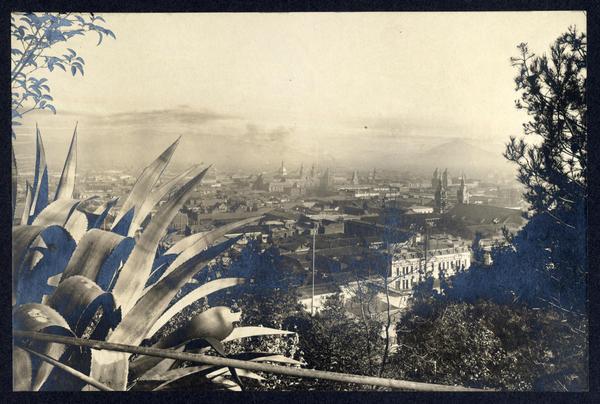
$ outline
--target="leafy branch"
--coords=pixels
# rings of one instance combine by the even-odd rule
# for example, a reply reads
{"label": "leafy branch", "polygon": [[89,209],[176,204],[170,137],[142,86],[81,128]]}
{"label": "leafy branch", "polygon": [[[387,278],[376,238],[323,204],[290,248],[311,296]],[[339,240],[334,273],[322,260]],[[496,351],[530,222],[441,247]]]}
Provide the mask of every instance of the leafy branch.
{"label": "leafy branch", "polygon": [[98,36],[98,46],[106,36],[116,39],[115,33],[101,25],[105,20],[101,17],[93,14],[53,13],[13,13],[11,17],[11,36],[12,40],[11,55],[11,88],[12,94],[11,105],[13,126],[21,125],[20,119],[26,114],[36,109],[40,110],[47,109],[56,113],[47,78],[38,76],[40,71],[47,70],[51,72],[57,68],[65,72],[70,71],[73,77],[79,72],[83,77],[85,61],[75,50],[68,48],[61,54],[57,46],[77,36],[84,36],[94,31]]}

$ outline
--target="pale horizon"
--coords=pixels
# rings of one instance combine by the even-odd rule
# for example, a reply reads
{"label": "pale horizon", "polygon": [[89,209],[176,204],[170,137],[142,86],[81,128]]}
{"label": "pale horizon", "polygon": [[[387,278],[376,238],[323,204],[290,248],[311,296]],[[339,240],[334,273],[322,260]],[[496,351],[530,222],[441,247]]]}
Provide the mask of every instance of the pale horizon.
{"label": "pale horizon", "polygon": [[514,107],[516,70],[509,64],[519,42],[527,42],[535,53],[546,52],[553,41],[571,25],[586,30],[585,12],[347,13],[139,14],[99,13],[118,39],[105,38],[100,47],[95,36],[74,39],[67,44],[85,58],[85,77],[75,76],[59,71],[47,73],[57,115],[45,111],[26,115],[14,141],[18,160],[33,154],[36,121],[43,135],[50,171],[60,171],[76,121],[78,125],[80,166],[84,167],[142,167],[182,134],[182,139],[173,164],[210,163],[223,167],[255,169],[276,166],[284,159],[291,170],[302,162],[345,167],[405,168],[416,162],[407,160],[455,138],[498,157],[509,136],[521,136],[521,125],[527,117]]}

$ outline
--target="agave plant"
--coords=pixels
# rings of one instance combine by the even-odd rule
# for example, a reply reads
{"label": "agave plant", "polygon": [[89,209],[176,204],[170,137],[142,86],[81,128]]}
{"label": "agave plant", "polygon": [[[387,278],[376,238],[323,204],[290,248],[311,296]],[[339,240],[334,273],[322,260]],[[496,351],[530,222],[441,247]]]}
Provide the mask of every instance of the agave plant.
{"label": "agave plant", "polygon": [[[210,262],[233,246],[241,236],[229,239],[224,237],[228,232],[260,219],[255,217],[184,238],[164,252],[159,247],[168,226],[195,187],[199,185],[209,168],[194,166],[164,184],[157,185],[179,142],[179,138],[144,169],[116,215],[110,230],[100,229],[109,213],[116,205],[117,199],[107,200],[94,210],[89,208],[89,200],[73,199],[77,160],[77,126],[75,129],[54,199],[49,201],[48,173],[41,133],[36,126],[36,158],[33,184],[27,186],[25,205],[20,225],[13,227],[13,257],[12,264],[13,286],[13,326],[15,330],[33,331],[133,345],[143,345],[155,340],[152,346],[194,352],[212,351],[222,356],[227,341],[256,336],[292,333],[264,327],[237,327],[240,314],[227,307],[213,307],[186,320],[177,329],[163,335],[159,333],[168,322],[193,303],[214,292],[243,283],[244,278],[222,278],[208,281],[182,297],[177,294],[196,274],[208,270]],[[36,342],[20,339],[13,346],[13,389],[18,390],[79,390],[92,388],[83,381],[62,372],[29,352],[34,351],[50,357],[116,390],[125,390],[135,387],[163,389],[194,386],[240,390],[240,377],[261,378],[252,372],[213,366],[189,366],[174,360],[69,346],[56,343]],[[237,354],[238,359],[300,364],[292,359],[277,354],[256,352]]]}

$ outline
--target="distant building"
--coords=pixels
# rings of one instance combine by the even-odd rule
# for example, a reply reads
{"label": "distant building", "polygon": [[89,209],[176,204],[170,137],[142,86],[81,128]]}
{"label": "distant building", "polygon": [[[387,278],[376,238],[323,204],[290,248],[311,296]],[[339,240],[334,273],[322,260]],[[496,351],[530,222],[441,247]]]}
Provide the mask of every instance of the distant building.
{"label": "distant building", "polygon": [[449,181],[448,172],[447,168],[446,168],[443,173],[442,176],[442,186],[447,189],[449,185]]}
{"label": "distant building", "polygon": [[370,174],[368,179],[370,183],[372,183],[376,182],[377,177],[377,173],[375,168],[373,168],[373,170],[371,174]]}
{"label": "distant building", "polygon": [[353,173],[352,179],[351,182],[354,185],[359,185],[360,183],[360,181],[358,175],[358,171],[355,170]]}
{"label": "distant building", "polygon": [[282,160],[280,168],[278,172],[278,175],[282,177],[288,176],[287,175],[287,170],[284,165],[284,161]]}
{"label": "distant building", "polygon": [[461,179],[460,186],[457,192],[457,199],[459,204],[469,204],[470,196],[468,189],[465,183],[464,173]]}
{"label": "distant building", "polygon": [[440,182],[440,177],[438,168],[436,168],[433,173],[431,181],[431,186],[433,189],[437,189]]}
{"label": "distant building", "polygon": [[320,177],[319,191],[324,194],[329,192],[333,183],[333,181],[331,173],[329,168],[327,168],[325,172],[321,178]]}
{"label": "distant building", "polygon": [[283,193],[285,188],[286,183],[285,182],[277,181],[272,181],[274,182],[269,182],[268,185],[267,190],[272,193]]}
{"label": "distant building", "polygon": [[262,173],[258,175],[252,186],[252,189],[257,190],[263,190],[265,187],[264,178],[263,180],[263,175]]}
{"label": "distant building", "polygon": [[471,249],[467,246],[459,246],[454,247],[435,249],[427,252],[427,261],[422,250],[401,250],[393,254],[391,266],[391,275],[390,284],[393,289],[400,291],[411,291],[413,286],[424,279],[424,275],[428,273],[439,283],[440,275],[443,271],[446,277],[452,275],[459,269],[464,270],[469,268],[471,264]]}
{"label": "distant building", "polygon": [[435,200],[434,211],[436,213],[445,213],[448,207],[447,204],[447,189],[443,185],[442,181],[439,181],[436,191],[434,202]]}

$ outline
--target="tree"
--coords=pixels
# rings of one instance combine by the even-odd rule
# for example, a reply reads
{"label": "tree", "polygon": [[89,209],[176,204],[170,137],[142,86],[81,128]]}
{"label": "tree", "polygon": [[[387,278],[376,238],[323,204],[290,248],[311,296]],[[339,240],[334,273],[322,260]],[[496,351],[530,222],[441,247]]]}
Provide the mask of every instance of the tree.
{"label": "tree", "polygon": [[398,324],[398,351],[392,356],[390,373],[391,377],[435,383],[516,390],[528,390],[581,391],[587,389],[587,322],[584,316],[571,313],[567,318],[557,310],[533,310],[524,306],[512,307],[484,301],[469,303],[439,298],[420,301]]}
{"label": "tree", "polygon": [[64,51],[60,50],[60,45],[77,36],[84,36],[91,32],[96,32],[99,38],[98,45],[101,45],[104,36],[116,38],[112,31],[100,25],[106,22],[103,18],[92,13],[88,14],[60,13],[13,13],[11,17],[11,84],[12,98],[11,105],[13,126],[20,125],[20,119],[26,114],[32,111],[46,109],[56,113],[47,78],[41,76],[42,71],[47,70],[52,72],[56,67],[66,72],[68,68],[74,77],[78,71],[83,77],[85,61],[75,50],[68,48]]}
{"label": "tree", "polygon": [[[365,334],[362,324],[362,320],[348,313],[344,299],[339,293],[327,298],[322,310],[311,318],[307,313],[301,313],[288,319],[285,323],[288,328],[298,332],[300,349],[308,368],[338,372],[366,375],[377,376],[380,371],[373,364],[380,364],[384,349],[385,341],[380,335],[385,323],[376,317],[370,318],[368,326],[369,334]],[[361,386],[338,383],[322,380],[305,380],[303,389],[316,390],[354,390],[365,389]]]}
{"label": "tree", "polygon": [[530,51],[526,43],[519,44],[520,55],[511,59],[512,64],[520,70],[515,80],[516,89],[520,94],[520,99],[516,101],[517,108],[525,110],[531,119],[523,125],[524,135],[537,138],[532,142],[512,137],[503,155],[518,166],[518,180],[525,185],[525,199],[530,204],[532,216],[538,216],[531,220],[522,233],[521,244],[515,243],[515,249],[526,254],[535,249],[544,249],[546,258],[533,269],[547,272],[553,280],[554,295],[552,304],[583,307],[587,272],[586,253],[587,149],[587,108],[586,104],[587,46],[586,34],[577,32],[576,27],[570,27],[567,32],[560,36],[551,47],[549,55],[537,56]]}
{"label": "tree", "polygon": [[516,107],[525,110],[532,119],[523,125],[525,136],[538,137],[533,142],[512,138],[503,155],[518,166],[518,178],[525,186],[525,197],[532,208],[528,223],[516,234],[505,234],[506,242],[492,248],[493,265],[487,267],[475,262],[468,271],[461,271],[441,283],[442,294],[433,294],[429,285],[420,285],[415,291],[413,305],[397,325],[399,350],[392,359],[392,377],[439,383],[521,390],[585,390],[587,386],[587,317],[585,310],[587,264],[585,247],[587,187],[587,136],[585,95],[587,46],[585,35],[571,28],[551,45],[550,56],[534,56],[525,44],[519,45],[521,56],[510,59],[519,72],[515,80],[520,97]]}

